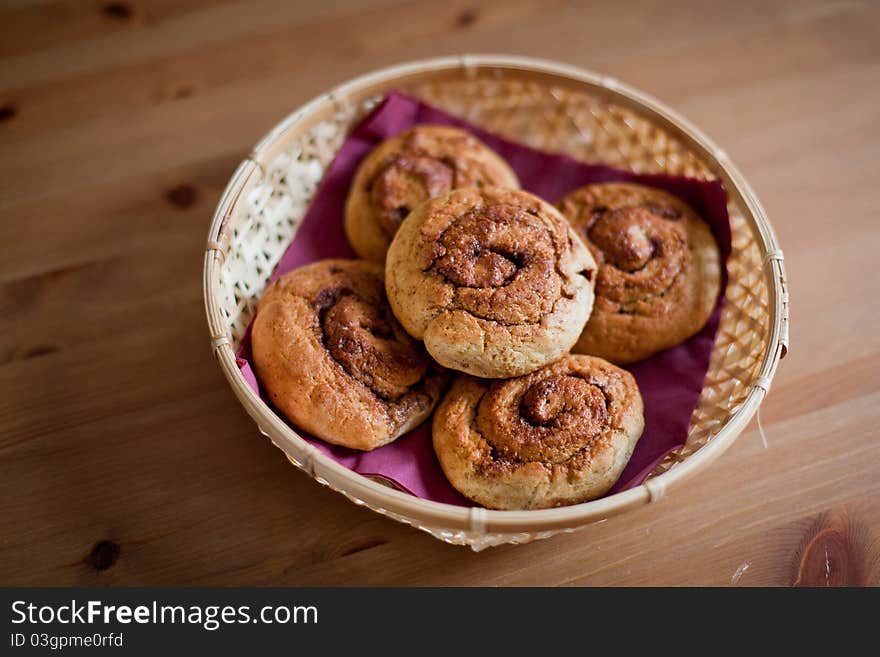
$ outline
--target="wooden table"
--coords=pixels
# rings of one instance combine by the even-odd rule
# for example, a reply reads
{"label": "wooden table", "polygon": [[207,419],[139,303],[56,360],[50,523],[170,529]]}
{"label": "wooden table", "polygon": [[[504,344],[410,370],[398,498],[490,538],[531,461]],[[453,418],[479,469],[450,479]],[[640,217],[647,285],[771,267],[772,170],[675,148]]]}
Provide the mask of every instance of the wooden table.
{"label": "wooden table", "polygon": [[[0,251],[0,584],[210,584],[763,585],[880,583],[880,297],[877,171],[880,164],[880,3],[813,0],[798,2],[609,2],[590,5],[542,0],[417,2],[345,0],[333,2],[34,1],[11,0],[0,11],[0,200],[4,238]],[[200,281],[205,234],[214,206],[235,165],[277,120],[310,97],[356,74],[402,60],[464,51],[509,52],[557,59],[607,73],[649,92],[687,115],[729,152],[762,197],[785,251],[792,297],[792,345],[761,413],[770,444],[766,451],[753,424],[712,468],[658,502],[573,535],[473,554],[358,508],[299,473],[258,433],[229,390],[208,345]]]}

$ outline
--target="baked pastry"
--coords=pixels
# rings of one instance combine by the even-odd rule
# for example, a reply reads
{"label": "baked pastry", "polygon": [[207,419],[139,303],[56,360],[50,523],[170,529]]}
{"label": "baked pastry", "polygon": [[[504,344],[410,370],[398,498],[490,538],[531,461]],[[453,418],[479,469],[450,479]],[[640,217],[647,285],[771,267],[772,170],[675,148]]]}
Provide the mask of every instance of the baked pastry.
{"label": "baked pastry", "polygon": [[260,300],[251,335],[253,361],[260,384],[274,405],[296,425],[328,442],[365,451],[387,444],[424,421],[437,404],[449,375],[431,361],[423,347],[406,333],[392,315],[385,297],[381,265],[357,260],[324,260],[298,268],[275,281]]}
{"label": "baked pastry", "polygon": [[643,403],[634,377],[629,373],[601,359],[584,355],[571,355],[526,376],[493,382],[459,374],[437,410],[433,422],[433,442],[436,453],[449,482],[466,497],[487,507],[498,509],[539,509],[582,502],[601,496],[614,485],[627,463],[644,428]]}
{"label": "baked pastry", "polygon": [[424,341],[427,351],[442,365],[481,377],[502,378],[525,374],[557,359],[571,349],[589,316],[593,298],[592,279],[597,267],[588,250],[555,208],[532,194],[517,190],[486,188],[457,190],[419,206],[405,220],[389,248],[386,264],[386,289],[393,312],[410,335]]}
{"label": "baked pastry", "polygon": [[427,125],[415,127],[380,144],[364,159],[356,173],[347,201],[345,213],[345,231],[352,248],[360,257],[382,263],[388,247],[400,224],[412,209],[430,198],[444,195],[453,189],[484,186],[519,187],[517,177],[505,161],[481,141],[466,131],[452,127]]}
{"label": "baked pastry", "polygon": [[676,197],[661,190],[629,183],[589,184],[565,196],[557,205],[590,249],[599,267],[595,288],[596,297],[592,314],[573,351],[596,355],[621,364],[639,361],[657,352],[678,345],[699,331],[710,317],[720,291],[721,267],[718,247],[708,226],[689,206]]}

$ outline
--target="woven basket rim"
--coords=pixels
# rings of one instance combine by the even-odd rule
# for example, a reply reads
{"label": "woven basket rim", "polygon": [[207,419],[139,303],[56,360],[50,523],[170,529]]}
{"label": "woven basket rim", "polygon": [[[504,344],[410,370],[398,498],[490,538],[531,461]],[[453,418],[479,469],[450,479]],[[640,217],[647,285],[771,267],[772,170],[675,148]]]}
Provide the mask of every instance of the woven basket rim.
{"label": "woven basket rim", "polygon": [[[414,61],[377,70],[346,82],[299,107],[273,127],[236,169],[219,201],[209,229],[203,272],[204,300],[212,347],[234,393],[263,433],[296,464],[321,483],[329,486],[358,504],[365,504],[379,512],[420,527],[491,533],[536,532],[575,528],[662,497],[667,489],[701,470],[726,450],[746,426],[765,397],[777,367],[788,348],[788,300],[782,251],[764,210],[748,183],[723,151],[690,122],[655,99],[612,78],[566,64],[526,57],[503,55],[458,55]],[[224,255],[224,229],[242,195],[259,180],[292,131],[302,131],[358,99],[391,89],[406,81],[455,73],[475,74],[484,68],[535,76],[602,95],[654,121],[683,141],[706,161],[745,210],[746,220],[753,226],[764,261],[769,300],[770,324],[760,369],[744,401],[705,445],[670,469],[629,490],[576,505],[541,510],[509,511],[459,506],[426,500],[387,487],[340,465],[307,442],[252,391],[236,364],[233,342],[222,316],[215,284]]]}

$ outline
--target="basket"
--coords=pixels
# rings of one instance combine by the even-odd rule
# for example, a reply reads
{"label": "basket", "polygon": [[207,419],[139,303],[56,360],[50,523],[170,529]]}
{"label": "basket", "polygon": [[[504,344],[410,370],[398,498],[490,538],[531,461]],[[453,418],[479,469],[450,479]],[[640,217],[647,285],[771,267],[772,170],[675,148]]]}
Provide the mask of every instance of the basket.
{"label": "basket", "polygon": [[[460,56],[426,60],[388,68],[352,80],[302,106],[277,125],[237,168],[220,200],[209,231],[204,264],[204,294],[212,348],[236,396],[261,430],[302,471],[356,503],[425,531],[445,542],[479,548],[506,543],[522,543],[577,529],[660,498],[668,489],[699,471],[727,449],[750,420],[767,393],[778,362],[786,354],[788,341],[788,301],[782,252],[758,199],[724,152],[687,121],[652,98],[613,79],[562,64],[511,56]],[[268,278],[293,237],[324,172],[351,128],[392,89],[407,93],[498,134],[547,151],[563,152],[586,162],[600,162],[636,171],[721,179],[727,191],[733,241],[726,301],[702,394],[692,418],[685,446],[667,456],[640,486],[587,503],[545,510],[501,511],[456,506],[423,500],[358,474],[327,458],[303,439],[250,389],[236,364],[235,353]]]}

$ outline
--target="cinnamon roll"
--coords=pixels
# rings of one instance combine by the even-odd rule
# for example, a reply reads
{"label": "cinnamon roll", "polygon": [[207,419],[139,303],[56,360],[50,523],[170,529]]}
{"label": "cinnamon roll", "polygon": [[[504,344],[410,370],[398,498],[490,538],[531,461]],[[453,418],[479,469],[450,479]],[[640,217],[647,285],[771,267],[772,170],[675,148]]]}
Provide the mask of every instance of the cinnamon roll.
{"label": "cinnamon roll", "polygon": [[487,507],[498,509],[538,509],[577,503],[601,496],[614,485],[627,463],[644,428],[643,403],[634,377],[629,373],[601,359],[583,355],[571,355],[526,376],[493,382],[460,374],[438,408],[433,421],[433,444],[442,467],[451,484],[468,498]]}
{"label": "cinnamon roll", "polygon": [[438,401],[449,376],[429,358],[422,345],[410,337],[393,317],[385,296],[381,265],[353,260],[324,260],[295,269],[272,284],[259,303],[251,335],[253,361],[260,384],[274,405],[300,428],[328,442],[361,450],[370,450],[391,442],[426,419]]}
{"label": "cinnamon roll", "polygon": [[428,201],[414,210],[404,222],[389,248],[386,266],[386,290],[395,315],[412,337],[423,340],[429,353],[443,366],[490,379],[523,375],[557,359],[570,350],[590,314],[593,296],[592,281],[597,266],[587,249],[555,208],[528,192],[495,188],[456,190],[443,197]]}
{"label": "cinnamon roll", "polygon": [[698,332],[710,317],[719,293],[721,278],[721,265],[718,247],[708,226],[689,206],[676,197],[660,190],[630,183],[610,183],[585,186],[563,197],[558,206],[591,251],[599,267],[595,288],[596,297],[592,314],[573,351],[596,355],[618,363],[632,363],[679,344]]}
{"label": "cinnamon roll", "polygon": [[466,131],[447,126],[417,126],[380,144],[362,162],[355,176],[347,201],[345,215],[345,230],[351,246],[360,257],[382,263],[388,247],[402,221],[412,209],[430,198],[444,195],[454,189],[485,186],[519,187],[517,177],[507,163],[481,141]]}

